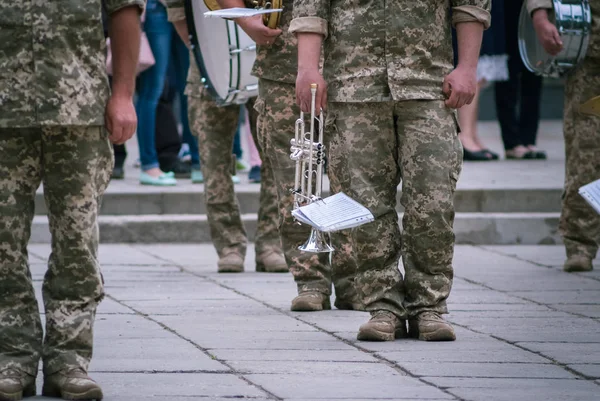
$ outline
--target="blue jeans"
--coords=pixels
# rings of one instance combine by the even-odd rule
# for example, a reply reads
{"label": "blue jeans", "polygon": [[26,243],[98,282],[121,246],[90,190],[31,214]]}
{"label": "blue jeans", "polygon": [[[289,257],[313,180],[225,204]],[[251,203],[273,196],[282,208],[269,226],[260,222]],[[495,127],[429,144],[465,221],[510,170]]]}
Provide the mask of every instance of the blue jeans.
{"label": "blue jeans", "polygon": [[[177,34],[172,24],[168,21],[166,8],[157,0],[148,0],[146,10],[146,18],[143,26],[155,59],[155,65],[139,75],[138,82],[136,109],[138,120],[137,134],[140,154],[141,170],[146,171],[159,166],[155,145],[156,121],[156,110],[160,96],[163,93],[169,62],[173,62],[176,70],[178,95],[181,99],[181,120],[183,127],[184,137],[191,137],[187,114],[187,98],[183,95],[189,66],[189,52]],[[191,140],[189,144],[192,155],[192,164],[199,166],[199,156],[197,142]]]}

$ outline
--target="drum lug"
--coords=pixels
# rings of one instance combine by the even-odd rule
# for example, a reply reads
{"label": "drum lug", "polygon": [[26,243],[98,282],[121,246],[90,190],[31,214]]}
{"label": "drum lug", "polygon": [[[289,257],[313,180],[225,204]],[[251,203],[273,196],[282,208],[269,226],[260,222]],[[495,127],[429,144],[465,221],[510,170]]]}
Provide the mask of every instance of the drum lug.
{"label": "drum lug", "polygon": [[237,49],[233,47],[230,48],[230,55],[235,55],[241,53],[245,51],[256,51],[256,45],[251,45],[241,49]]}

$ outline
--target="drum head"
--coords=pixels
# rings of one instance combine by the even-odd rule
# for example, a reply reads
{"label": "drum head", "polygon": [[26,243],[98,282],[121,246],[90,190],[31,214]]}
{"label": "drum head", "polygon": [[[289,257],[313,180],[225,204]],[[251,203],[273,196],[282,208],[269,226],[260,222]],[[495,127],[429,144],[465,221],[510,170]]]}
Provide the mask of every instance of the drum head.
{"label": "drum head", "polygon": [[521,10],[519,24],[519,49],[521,57],[528,70],[539,75],[544,75],[548,73],[555,58],[547,53],[539,41],[535,30],[531,16],[529,14],[526,6],[527,2],[525,1]]}

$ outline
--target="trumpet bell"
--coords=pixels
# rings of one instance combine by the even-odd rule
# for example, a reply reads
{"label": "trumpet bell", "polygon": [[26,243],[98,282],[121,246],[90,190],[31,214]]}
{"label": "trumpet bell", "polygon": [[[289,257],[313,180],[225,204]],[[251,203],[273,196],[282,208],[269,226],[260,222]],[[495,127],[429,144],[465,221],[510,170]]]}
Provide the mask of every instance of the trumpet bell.
{"label": "trumpet bell", "polygon": [[318,253],[330,253],[334,251],[334,249],[327,241],[324,236],[324,233],[313,228],[311,232],[310,236],[306,242],[301,246],[297,249],[307,252]]}

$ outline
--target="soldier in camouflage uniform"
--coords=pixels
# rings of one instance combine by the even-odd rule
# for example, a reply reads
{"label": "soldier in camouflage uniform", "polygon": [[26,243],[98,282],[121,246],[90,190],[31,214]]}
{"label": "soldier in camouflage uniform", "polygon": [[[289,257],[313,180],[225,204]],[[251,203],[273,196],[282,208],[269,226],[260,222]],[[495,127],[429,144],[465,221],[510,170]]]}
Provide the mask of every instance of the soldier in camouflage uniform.
{"label": "soldier in camouflage uniform", "polygon": [[[93,347],[93,327],[96,309],[104,296],[103,281],[97,257],[100,199],[109,181],[113,165],[111,142],[122,144],[134,134],[137,122],[132,101],[140,40],[140,15],[144,5],[144,0],[105,0],[109,15],[114,67],[113,92],[109,94],[101,0],[38,2],[27,0],[0,0],[0,243],[0,400],[16,400],[35,395],[39,360],[43,360],[43,395],[68,399],[102,399],[102,390],[87,374]],[[46,325],[45,339],[29,268],[27,248],[34,211],[35,193],[42,181],[52,237],[52,251],[43,285]]]}
{"label": "soldier in camouflage uniform", "polygon": [[[205,183],[205,198],[211,235],[214,245],[219,257],[218,272],[243,272],[247,245],[247,236],[241,217],[239,205],[235,195],[233,183],[230,177],[232,166],[235,160],[232,154],[232,148],[239,117],[239,105],[219,107],[201,82],[201,75],[196,62],[191,62],[187,81],[188,111],[192,131],[198,138],[202,171]],[[265,272],[289,272],[281,248],[281,241],[277,226],[277,196],[273,183],[273,173],[268,165],[261,165],[260,204],[256,237],[256,271]],[[168,0],[168,15],[185,43],[189,43],[183,0]],[[245,105],[250,121],[251,131],[262,161],[265,155],[256,136],[256,113],[253,108],[254,98]],[[193,53],[190,58],[194,60]]]}
{"label": "soldier in camouflage uniform", "polygon": [[[297,90],[299,106],[307,113],[310,109],[310,83],[318,83],[317,107],[326,108],[327,132],[331,133],[330,170],[337,175],[343,191],[371,210],[376,221],[356,228],[351,234],[358,267],[355,285],[372,319],[359,328],[358,340],[387,341],[407,335],[405,318],[409,320],[409,334],[422,340],[436,341],[455,340],[454,329],[440,315],[447,313],[446,301],[452,285],[454,236],[453,229],[454,210],[453,197],[462,164],[462,148],[457,136],[458,127],[455,109],[472,101],[476,85],[476,69],[483,30],[490,25],[490,0],[452,0],[452,21],[449,16],[448,0],[398,0],[394,2],[337,0],[294,0],[294,17],[289,28],[298,38],[298,63]],[[460,55],[458,67],[453,71],[451,23],[457,28]],[[405,209],[402,235],[399,230],[396,202],[397,187],[402,180],[401,202]],[[318,70],[319,57],[324,39],[324,80]],[[405,270],[404,279],[397,266],[401,256]]]}
{"label": "soldier in camouflage uniform", "polygon": [[[600,178],[600,117],[583,114],[578,111],[579,105],[600,94],[600,0],[590,0],[592,20],[589,47],[582,63],[567,75],[565,85],[564,130],[566,161],[565,188],[563,196],[561,217],[559,226],[566,249],[567,259],[563,267],[566,272],[592,271],[593,267],[592,262],[596,257],[600,240],[600,217],[595,211],[578,193],[580,187]],[[548,20],[548,10],[554,9],[551,0],[528,0],[527,7],[532,17],[538,37],[548,53],[555,55],[561,50],[562,44],[556,26]]]}
{"label": "soldier in camouflage uniform", "polygon": [[[297,68],[297,58],[296,39],[288,30],[292,16],[293,0],[282,0],[282,11],[277,29],[269,29],[262,21],[262,17],[242,18],[235,20],[257,44],[257,55],[252,74],[259,78],[259,95],[254,106],[258,113],[258,139],[264,151],[263,166],[267,165],[273,172],[279,203],[279,225],[285,256],[298,288],[298,296],[293,299],[291,305],[291,311],[317,311],[331,308],[330,301],[332,282],[336,293],[335,306],[339,309],[363,310],[363,307],[354,288],[354,276],[357,268],[347,238],[347,232],[332,234],[332,243],[335,249],[330,263],[329,254],[317,254],[300,251],[298,247],[304,244],[310,235],[311,227],[296,223],[291,213],[293,206],[293,196],[290,190],[294,187],[295,164],[290,157],[290,140],[295,136],[295,122],[301,113],[295,102],[295,83]],[[253,7],[252,1],[234,0],[217,0],[222,8],[240,7]],[[330,174],[331,189],[334,193],[338,188],[336,177]]]}

